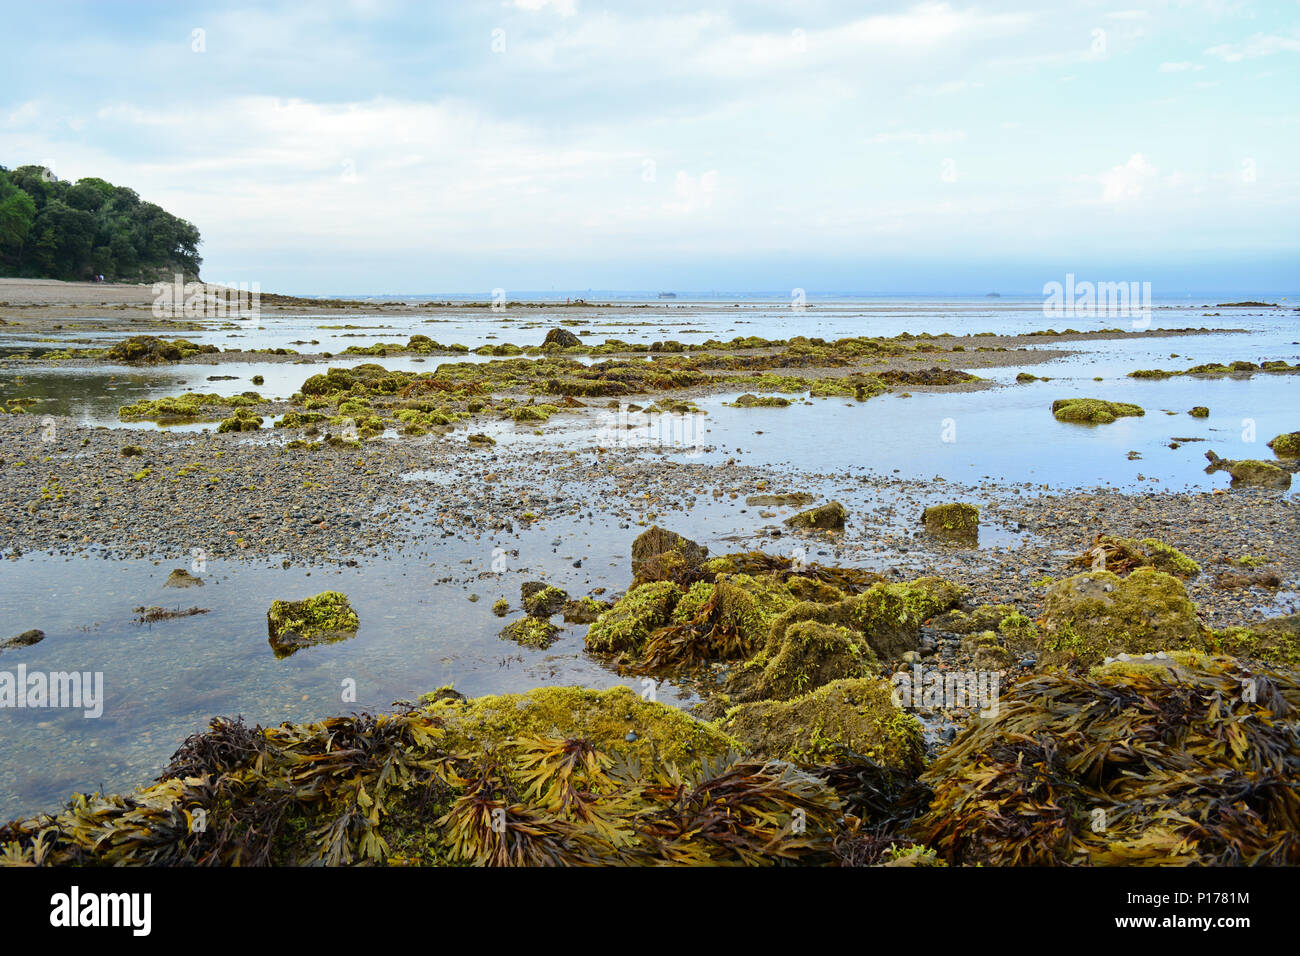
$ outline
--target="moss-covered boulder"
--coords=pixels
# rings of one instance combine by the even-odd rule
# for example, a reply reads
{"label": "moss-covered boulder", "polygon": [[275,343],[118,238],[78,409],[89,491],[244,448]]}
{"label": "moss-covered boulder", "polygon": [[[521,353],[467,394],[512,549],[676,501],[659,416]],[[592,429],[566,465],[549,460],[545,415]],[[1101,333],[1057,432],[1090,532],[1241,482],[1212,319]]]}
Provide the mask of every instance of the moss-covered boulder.
{"label": "moss-covered boulder", "polygon": [[782,629],[779,637],[770,640],[761,652],[739,669],[726,686],[727,698],[736,703],[768,699],[790,700],[839,679],[879,676],[879,661],[862,635],[842,626],[805,619]]}
{"label": "moss-covered boulder", "polygon": [[576,600],[569,600],[564,603],[561,610],[565,623],[589,624],[598,619],[600,615],[612,607],[612,603],[598,600],[591,597],[586,597]]}
{"label": "moss-covered boulder", "polygon": [[602,653],[636,652],[640,650],[652,631],[667,624],[684,591],[673,582],[657,581],[634,586],[607,611],[601,614],[589,628],[585,640],[588,649]]}
{"label": "moss-covered boulder", "polygon": [[1300,431],[1277,435],[1267,445],[1279,459],[1300,459]]}
{"label": "moss-covered boulder", "polygon": [[638,582],[671,580],[681,576],[682,571],[697,568],[707,557],[709,549],[677,533],[655,525],[649,528],[635,539],[632,546],[632,569],[634,577]]}
{"label": "moss-covered boulder", "polygon": [[790,400],[780,396],[757,396],[751,393],[745,393],[740,396],[731,404],[735,407],[743,408],[762,407],[787,407],[791,405]]}
{"label": "moss-covered boulder", "polygon": [[991,630],[997,630],[1005,619],[1017,613],[1014,605],[980,604],[968,612],[959,609],[947,611],[934,617],[930,624],[934,630],[946,633],[965,635]]}
{"label": "moss-covered boulder", "polygon": [[522,604],[528,616],[547,618],[559,612],[570,598],[563,589],[540,582],[526,582],[521,585]]}
{"label": "moss-covered boulder", "polygon": [[1090,398],[1059,399],[1053,402],[1052,411],[1057,421],[1096,424],[1105,424],[1112,423],[1121,417],[1142,416],[1146,413],[1141,407],[1133,404],[1112,402]]}
{"label": "moss-covered boulder", "polygon": [[837,501],[833,501],[826,504],[804,511],[785,519],[784,523],[791,528],[803,530],[838,530],[844,527],[847,516],[847,511],[843,505]]}
{"label": "moss-covered boulder", "polygon": [[875,583],[862,593],[828,604],[806,601],[791,606],[773,621],[769,638],[769,649],[784,639],[785,631],[797,622],[809,620],[841,626],[862,635],[876,656],[882,660],[892,660],[920,646],[920,627],[924,621],[958,606],[969,596],[969,589],[935,577],[924,577],[908,582]]}
{"label": "moss-covered boulder", "polygon": [[305,647],[345,640],[355,636],[359,627],[359,618],[344,594],[334,591],[326,591],[301,601],[274,600],[267,613],[269,640],[277,658],[286,657]]}
{"label": "moss-covered boulder", "polygon": [[202,578],[191,574],[187,569],[174,569],[168,576],[163,586],[168,587],[179,588],[200,587],[205,586]]}
{"label": "moss-covered boulder", "polygon": [[561,629],[544,617],[528,615],[505,626],[499,636],[503,639],[512,641],[522,646],[544,649],[550,646],[557,638]]}
{"label": "moss-covered boulder", "polygon": [[1300,669],[1300,614],[1292,614],[1284,617],[1271,618],[1249,626],[1235,626],[1214,632],[1210,644],[1223,653],[1279,667]]}
{"label": "moss-covered boulder", "polygon": [[926,507],[922,513],[922,521],[927,531],[936,536],[949,539],[972,540],[977,539],[979,526],[979,511],[976,506],[966,503],[951,503]]}
{"label": "moss-covered boulder", "polygon": [[1072,560],[1071,564],[1096,570],[1106,570],[1124,576],[1139,567],[1149,567],[1186,580],[1196,577],[1201,571],[1200,566],[1179,550],[1154,538],[1148,538],[1140,540],[1099,533],[1089,549]]}
{"label": "moss-covered boulder", "polygon": [[1124,579],[1108,571],[1085,572],[1056,582],[1047,592],[1042,622],[1040,664],[1049,666],[1091,667],[1121,653],[1136,654],[1165,650],[1203,650],[1207,634],[1180,580],[1168,574],[1143,566]]}
{"label": "moss-covered boulder", "polygon": [[1210,463],[1206,470],[1208,474],[1220,470],[1226,470],[1232,477],[1231,485],[1235,487],[1250,486],[1278,490],[1289,489],[1292,479],[1291,473],[1271,463],[1253,459],[1239,460],[1223,459],[1210,450],[1206,456]]}
{"label": "moss-covered boulder", "polygon": [[543,347],[553,346],[559,348],[569,348],[583,345],[580,338],[574,333],[562,328],[556,327],[549,330],[543,342]]}
{"label": "moss-covered boulder", "polygon": [[893,704],[891,684],[874,678],[836,680],[800,697],[786,701],[770,700],[741,704],[731,709],[721,722],[721,730],[734,736],[757,754],[807,764],[834,761],[845,756],[845,751],[867,757],[888,768],[914,772],[921,767],[923,748],[921,723]]}
{"label": "moss-covered boulder", "polygon": [[646,700],[624,685],[601,691],[578,687],[541,687],[523,694],[490,695],[463,701],[445,701],[432,704],[427,710],[445,724],[444,749],[461,752],[487,751],[511,739],[524,736],[586,739],[603,751],[617,753],[646,762],[671,763],[684,770],[743,747],[737,740],[710,723],[703,722],[676,708]]}
{"label": "moss-covered boulder", "polygon": [[1017,682],[1004,693],[995,716],[970,723],[920,778],[934,793],[929,808],[908,833],[951,864],[1018,865],[1297,865],[1300,857],[1294,822],[1300,815],[1300,739],[1294,731],[1300,711],[1300,690],[1293,672],[1258,674],[1231,659],[1174,651],[1165,657],[1113,662],[1081,676],[1053,672]]}

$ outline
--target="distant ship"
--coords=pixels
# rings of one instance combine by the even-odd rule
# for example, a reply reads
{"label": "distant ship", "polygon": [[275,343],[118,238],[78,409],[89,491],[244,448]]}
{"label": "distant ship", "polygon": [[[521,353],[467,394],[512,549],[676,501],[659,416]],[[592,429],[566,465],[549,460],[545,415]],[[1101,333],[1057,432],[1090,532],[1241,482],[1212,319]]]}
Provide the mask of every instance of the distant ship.
{"label": "distant ship", "polygon": [[658,292],[658,298],[663,299],[673,299],[677,298],[676,292]]}
{"label": "distant ship", "polygon": [[999,298],[1001,297],[1000,293],[996,292],[991,292],[986,294],[986,297],[993,298]]}

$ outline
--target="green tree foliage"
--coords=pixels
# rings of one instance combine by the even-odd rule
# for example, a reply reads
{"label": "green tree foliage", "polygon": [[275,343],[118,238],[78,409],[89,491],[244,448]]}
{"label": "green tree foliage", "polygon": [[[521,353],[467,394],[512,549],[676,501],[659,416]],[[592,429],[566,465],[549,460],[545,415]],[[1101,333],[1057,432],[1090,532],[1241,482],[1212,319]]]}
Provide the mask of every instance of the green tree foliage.
{"label": "green tree foliage", "polygon": [[108,280],[156,281],[180,273],[188,279],[197,279],[202,259],[198,252],[200,233],[194,225],[171,214],[155,204],[142,201],[135,191],[91,176],[74,182],[59,180],[43,167],[29,165],[10,170],[0,165],[0,275],[78,280],[102,274]]}

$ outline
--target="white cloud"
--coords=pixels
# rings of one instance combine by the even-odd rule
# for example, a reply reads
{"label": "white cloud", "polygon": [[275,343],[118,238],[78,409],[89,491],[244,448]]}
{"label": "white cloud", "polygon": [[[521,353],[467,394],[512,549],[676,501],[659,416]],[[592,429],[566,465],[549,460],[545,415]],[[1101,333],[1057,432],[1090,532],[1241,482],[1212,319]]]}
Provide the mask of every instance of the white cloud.
{"label": "white cloud", "polygon": [[1212,55],[1229,63],[1271,55],[1282,52],[1300,52],[1300,36],[1289,36],[1258,34],[1241,43],[1217,45],[1206,50],[1207,54]]}
{"label": "white cloud", "polygon": [[1173,73],[1193,71],[1199,71],[1204,68],[1202,65],[1184,61],[1179,62],[1162,62],[1159,67],[1159,72],[1164,73]]}
{"label": "white cloud", "polygon": [[1102,199],[1105,203],[1117,204],[1140,198],[1158,175],[1158,169],[1149,163],[1141,153],[1134,153],[1125,164],[1113,167],[1109,172],[1101,174],[1099,178],[1103,188]]}

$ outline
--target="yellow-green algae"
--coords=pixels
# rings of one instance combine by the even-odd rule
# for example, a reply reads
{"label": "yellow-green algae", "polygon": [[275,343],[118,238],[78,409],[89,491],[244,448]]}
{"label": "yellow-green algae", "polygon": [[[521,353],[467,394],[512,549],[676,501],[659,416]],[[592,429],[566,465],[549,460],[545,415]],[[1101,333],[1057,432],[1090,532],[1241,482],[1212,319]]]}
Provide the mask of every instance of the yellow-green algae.
{"label": "yellow-green algae", "polygon": [[922,727],[915,717],[902,711],[893,703],[890,683],[869,677],[837,680],[800,697],[787,701],[770,700],[741,704],[729,710],[721,722],[722,729],[738,738],[753,751],[767,756],[807,764],[832,761],[849,752],[871,759],[882,766],[903,770],[919,770],[923,757]]}
{"label": "yellow-green algae", "polygon": [[1208,634],[1181,582],[1174,576],[1142,566],[1123,579],[1109,571],[1085,572],[1055,583],[1047,592],[1042,620],[1040,665],[1090,667],[1120,653],[1139,654],[1161,650],[1204,650]]}

